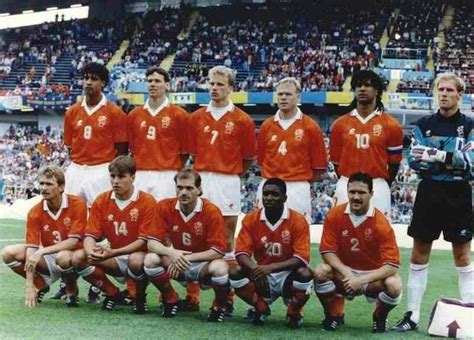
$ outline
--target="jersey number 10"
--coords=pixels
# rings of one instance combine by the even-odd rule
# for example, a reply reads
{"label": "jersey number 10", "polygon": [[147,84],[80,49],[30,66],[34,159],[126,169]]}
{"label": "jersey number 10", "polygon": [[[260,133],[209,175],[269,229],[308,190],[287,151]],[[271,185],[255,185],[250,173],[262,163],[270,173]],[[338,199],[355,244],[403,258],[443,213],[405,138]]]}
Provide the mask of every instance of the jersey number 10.
{"label": "jersey number 10", "polygon": [[356,142],[356,147],[359,149],[367,149],[369,148],[369,144],[370,138],[369,134],[355,134]]}

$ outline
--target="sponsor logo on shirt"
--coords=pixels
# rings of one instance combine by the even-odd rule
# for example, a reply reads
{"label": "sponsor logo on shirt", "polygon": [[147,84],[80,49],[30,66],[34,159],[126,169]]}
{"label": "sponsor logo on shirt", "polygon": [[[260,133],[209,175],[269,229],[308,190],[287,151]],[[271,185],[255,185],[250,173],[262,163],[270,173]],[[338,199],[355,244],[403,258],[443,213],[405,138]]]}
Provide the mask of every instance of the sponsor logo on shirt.
{"label": "sponsor logo on shirt", "polygon": [[43,228],[44,231],[49,231],[50,230],[50,226],[48,225],[44,225]]}
{"label": "sponsor logo on shirt", "polygon": [[107,218],[109,222],[110,221],[113,221],[114,219],[114,215],[113,214],[109,214]]}

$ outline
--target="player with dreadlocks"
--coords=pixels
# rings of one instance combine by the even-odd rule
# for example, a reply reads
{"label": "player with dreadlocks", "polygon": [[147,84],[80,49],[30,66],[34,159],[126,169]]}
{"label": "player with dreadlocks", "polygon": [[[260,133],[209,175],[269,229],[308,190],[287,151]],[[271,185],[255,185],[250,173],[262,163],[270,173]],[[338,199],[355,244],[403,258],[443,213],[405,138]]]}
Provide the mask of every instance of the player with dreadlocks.
{"label": "player with dreadlocks", "polygon": [[330,160],[334,165],[339,178],[336,188],[336,204],[342,204],[348,202],[347,191],[347,184],[349,175],[356,172],[365,172],[373,178],[374,190],[372,201],[375,207],[382,211],[388,217],[391,207],[389,186],[395,178],[402,158],[403,136],[401,125],[385,111],[382,101],[383,84],[381,78],[371,70],[362,70],[355,74],[351,81],[351,88],[354,93],[354,98],[349,107],[350,111],[336,120],[332,126],[330,140]]}

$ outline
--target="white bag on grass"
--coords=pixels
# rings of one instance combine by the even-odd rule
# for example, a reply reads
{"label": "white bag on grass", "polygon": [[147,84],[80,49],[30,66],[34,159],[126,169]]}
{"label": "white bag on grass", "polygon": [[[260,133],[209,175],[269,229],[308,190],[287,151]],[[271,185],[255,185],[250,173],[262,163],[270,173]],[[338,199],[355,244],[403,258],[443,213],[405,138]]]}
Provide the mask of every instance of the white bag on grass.
{"label": "white bag on grass", "polygon": [[474,303],[465,303],[459,300],[447,298],[442,298],[437,301],[433,307],[430,318],[428,329],[429,335],[457,338],[474,338]]}

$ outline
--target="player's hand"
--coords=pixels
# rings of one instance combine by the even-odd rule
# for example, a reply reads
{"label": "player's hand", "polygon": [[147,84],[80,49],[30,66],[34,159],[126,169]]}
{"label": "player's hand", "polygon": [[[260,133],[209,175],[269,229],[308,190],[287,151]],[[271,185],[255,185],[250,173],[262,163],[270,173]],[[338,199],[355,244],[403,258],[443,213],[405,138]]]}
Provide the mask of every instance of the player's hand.
{"label": "player's hand", "polygon": [[103,261],[105,259],[104,256],[105,250],[101,247],[97,246],[93,248],[91,252],[88,256],[88,261],[91,263],[95,263]]}
{"label": "player's hand", "polygon": [[179,276],[181,272],[180,271],[174,264],[170,264],[172,265],[169,265],[167,271],[169,276],[173,279],[177,279]]}
{"label": "player's hand", "polygon": [[364,283],[361,279],[360,277],[353,277],[351,278],[347,278],[343,279],[344,286],[344,290],[345,294],[352,296],[359,295],[361,292],[362,287]]}
{"label": "player's hand", "polygon": [[416,145],[411,147],[410,151],[410,155],[417,161],[424,161],[430,163],[440,162],[445,163],[446,159],[446,151],[439,150],[435,148],[430,148],[420,145]]}
{"label": "player's hand", "polygon": [[35,287],[28,287],[26,288],[25,297],[25,306],[29,308],[35,308],[37,305],[37,291]]}
{"label": "player's hand", "polygon": [[37,251],[30,256],[26,262],[24,267],[25,271],[30,273],[34,273],[37,265],[38,263],[41,259],[42,255]]}
{"label": "player's hand", "polygon": [[254,281],[257,281],[262,279],[263,278],[267,279],[266,278],[266,276],[271,273],[272,273],[272,266],[270,265],[259,265],[257,266],[251,270],[250,274],[250,278]]}
{"label": "player's hand", "polygon": [[174,250],[169,256],[170,259],[172,264],[181,272],[183,272],[187,270],[191,265],[191,263],[188,259],[186,255],[188,255],[192,253],[188,251],[176,250]]}

